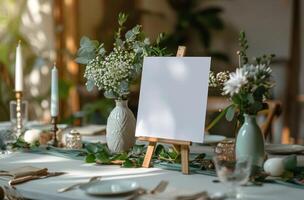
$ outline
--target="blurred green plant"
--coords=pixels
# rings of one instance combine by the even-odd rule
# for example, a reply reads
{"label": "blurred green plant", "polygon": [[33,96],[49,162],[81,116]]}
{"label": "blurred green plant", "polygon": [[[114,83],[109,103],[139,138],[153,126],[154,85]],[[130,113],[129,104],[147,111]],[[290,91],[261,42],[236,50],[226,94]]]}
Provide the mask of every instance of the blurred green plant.
{"label": "blurred green plant", "polygon": [[[31,44],[27,40],[24,33],[21,31],[22,23],[22,16],[26,10],[26,0],[1,0],[0,3],[0,72],[0,121],[9,120],[9,101],[14,99],[14,74],[15,58],[16,46],[20,40],[22,44],[22,48],[24,63],[24,76],[26,76],[32,72],[33,68],[38,67],[50,62],[49,60],[41,57],[34,52]],[[69,90],[72,85],[71,81],[65,79],[61,79],[59,83],[60,89],[59,95],[61,99],[67,99]],[[29,101],[33,102],[37,102],[40,106],[40,102],[44,100],[49,98],[50,91],[48,91],[43,94],[42,93],[37,96],[33,97],[27,94],[26,97]]]}
{"label": "blurred green plant", "polygon": [[[20,1],[8,0],[1,0],[0,3],[0,60],[0,114],[0,120],[9,120],[9,102],[13,97],[13,90],[14,80],[13,76],[14,74],[15,52],[16,45],[20,39],[24,52],[26,52],[29,59],[26,60],[25,66],[29,66],[28,63],[33,61],[31,56],[32,52],[27,42],[23,36],[20,31],[21,16],[25,9],[26,1],[24,0]],[[27,68],[23,71],[26,73],[31,70]],[[18,6],[15,5],[18,3]]]}
{"label": "blurred green plant", "polygon": [[222,52],[218,51],[212,49],[212,43],[213,35],[214,31],[222,31],[224,28],[224,22],[220,16],[223,11],[221,7],[215,6],[205,6],[201,8],[207,0],[203,1],[195,0],[167,0],[169,5],[175,13],[177,18],[175,26],[173,32],[167,36],[167,39],[163,42],[172,52],[176,51],[176,46],[179,45],[187,45],[187,44],[193,36],[193,31],[197,34],[201,42],[201,46],[203,47],[203,51],[195,53],[195,55],[207,55],[224,61],[229,62],[228,56]]}

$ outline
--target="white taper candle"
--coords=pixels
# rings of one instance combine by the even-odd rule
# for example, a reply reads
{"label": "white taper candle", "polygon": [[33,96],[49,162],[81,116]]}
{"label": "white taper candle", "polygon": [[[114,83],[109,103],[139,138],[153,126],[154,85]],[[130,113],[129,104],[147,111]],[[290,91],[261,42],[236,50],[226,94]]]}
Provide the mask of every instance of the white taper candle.
{"label": "white taper candle", "polygon": [[24,91],[23,90],[23,61],[22,54],[21,43],[20,40],[16,49],[16,54],[15,71],[15,91],[20,92]]}
{"label": "white taper candle", "polygon": [[51,73],[52,74],[51,77],[51,116],[54,117],[58,116],[59,110],[59,102],[58,85],[58,72],[55,63]]}

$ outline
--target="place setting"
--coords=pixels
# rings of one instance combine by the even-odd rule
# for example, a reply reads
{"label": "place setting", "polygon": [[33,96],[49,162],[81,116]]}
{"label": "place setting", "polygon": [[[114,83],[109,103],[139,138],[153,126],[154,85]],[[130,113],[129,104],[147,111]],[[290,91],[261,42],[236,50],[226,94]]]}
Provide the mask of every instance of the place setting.
{"label": "place setting", "polygon": [[[148,15],[164,19],[166,15],[144,8],[154,3],[144,1],[142,7],[135,8],[131,0],[127,5],[120,2],[103,3],[102,11],[110,9],[101,16],[96,11],[97,3],[92,1],[85,5],[80,1],[57,1],[51,2],[27,1],[23,4],[4,0],[0,7],[10,13],[12,8],[20,8],[20,15],[12,15],[18,29],[10,32],[14,37],[0,45],[0,103],[0,200],[51,199],[122,199],[127,200],[154,199],[177,200],[284,199],[301,199],[304,187],[304,151],[300,124],[292,123],[294,111],[300,108],[301,96],[297,97],[297,108],[280,98],[285,95],[293,98],[297,93],[281,93],[282,81],[293,82],[293,78],[283,79],[281,71],[273,66],[289,63],[292,72],[298,72],[294,67],[296,57],[286,61],[271,52],[281,55],[276,48],[259,46],[258,37],[266,43],[268,39],[262,32],[258,35],[248,27],[243,30],[238,26],[229,37],[229,43],[225,43],[222,35],[222,45],[226,46],[227,55],[213,47],[212,38],[215,31],[220,31],[225,27],[220,14],[223,10],[218,6],[204,5],[193,0],[185,1],[163,1],[168,6],[157,5],[165,9],[169,6],[176,15],[176,27],[172,29],[173,33],[164,33],[158,26],[148,25],[144,19],[150,19]],[[32,51],[31,47],[38,44],[19,31],[26,23],[34,25],[34,21],[41,24],[41,32],[32,38],[42,39],[45,46]],[[109,22],[96,25],[99,34],[91,32],[92,24],[81,25],[87,30],[77,30],[78,19],[75,14],[82,9],[79,18],[88,15],[86,5],[92,9],[91,23],[98,21],[99,17]],[[55,25],[47,24],[45,17],[36,18],[42,11]],[[133,12],[117,12],[123,8]],[[50,30],[44,32],[44,23]],[[294,84],[289,89],[299,87]],[[10,28],[8,21],[5,30]],[[42,35],[51,32],[55,35]]]}

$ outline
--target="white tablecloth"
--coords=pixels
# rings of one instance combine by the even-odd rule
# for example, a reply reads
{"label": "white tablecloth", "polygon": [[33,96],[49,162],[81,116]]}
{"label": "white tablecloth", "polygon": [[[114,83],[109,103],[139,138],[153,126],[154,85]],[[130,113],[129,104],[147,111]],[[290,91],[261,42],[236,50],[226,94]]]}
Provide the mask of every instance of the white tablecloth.
{"label": "white tablecloth", "polygon": [[[145,196],[141,199],[172,199],[179,194],[188,194],[206,190],[211,193],[221,192],[226,190],[224,185],[220,183],[213,183],[214,177],[203,175],[194,174],[188,175],[184,175],[180,172],[163,170],[164,169],[152,168],[147,169],[143,168],[121,168],[118,166],[87,164],[79,160],[74,160],[52,156],[26,153],[12,153],[8,157],[0,159],[0,170],[6,170],[23,166],[28,165],[40,167],[46,167],[51,171],[62,171],[68,173],[62,176],[33,181],[16,186],[18,192],[28,198],[45,200],[52,199],[70,200],[81,199],[110,199],[114,200],[119,199],[123,199],[122,197],[112,198],[99,198],[86,195],[82,190],[75,190],[64,193],[56,193],[57,189],[75,183],[87,181],[92,176],[100,175],[104,177],[103,180],[114,179],[122,179],[135,180],[143,187],[148,189],[152,188],[161,180],[169,180],[169,186],[165,192],[156,196]],[[304,190],[289,187],[276,184],[265,184],[262,186],[256,186],[242,187],[243,199],[280,200],[303,200]],[[7,184],[7,180],[0,178],[0,185]]]}

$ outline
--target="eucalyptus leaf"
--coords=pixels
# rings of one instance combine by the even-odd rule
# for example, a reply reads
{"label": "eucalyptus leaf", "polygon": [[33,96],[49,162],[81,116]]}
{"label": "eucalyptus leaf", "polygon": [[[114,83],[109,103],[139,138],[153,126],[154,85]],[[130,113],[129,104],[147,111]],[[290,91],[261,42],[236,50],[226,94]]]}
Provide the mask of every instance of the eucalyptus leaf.
{"label": "eucalyptus leaf", "polygon": [[126,32],[125,37],[127,40],[132,41],[136,38],[136,37],[133,31],[131,30],[130,30]]}
{"label": "eucalyptus leaf", "polygon": [[251,104],[255,102],[253,95],[250,93],[248,94],[247,95],[247,100],[249,104]]}
{"label": "eucalyptus leaf", "polygon": [[88,52],[92,52],[97,48],[98,44],[98,42],[94,40],[90,40],[88,37],[84,36],[83,36],[80,41],[80,47],[81,49],[86,51]]}
{"label": "eucalyptus leaf", "polygon": [[88,153],[93,154],[97,153],[98,151],[98,146],[96,144],[92,143],[89,143],[85,145],[85,149],[86,149]]}
{"label": "eucalyptus leaf", "polygon": [[83,65],[89,64],[87,63],[91,60],[89,58],[85,57],[78,57],[75,59],[75,63],[76,62],[80,64],[85,64]]}
{"label": "eucalyptus leaf", "polygon": [[236,109],[234,106],[230,106],[227,110],[226,114],[225,115],[227,121],[232,121],[235,115]]}
{"label": "eucalyptus leaf", "polygon": [[95,85],[94,81],[92,80],[87,80],[86,85],[86,87],[89,92],[92,91]]}
{"label": "eucalyptus leaf", "polygon": [[117,97],[114,93],[113,91],[105,91],[104,94],[105,97],[111,99],[115,99]]}
{"label": "eucalyptus leaf", "polygon": [[104,55],[106,52],[104,48],[102,47],[100,47],[98,51],[99,56],[100,55]]}
{"label": "eucalyptus leaf", "polygon": [[129,94],[129,84],[126,80],[122,80],[124,81],[121,81],[120,86],[120,93],[123,94]]}

